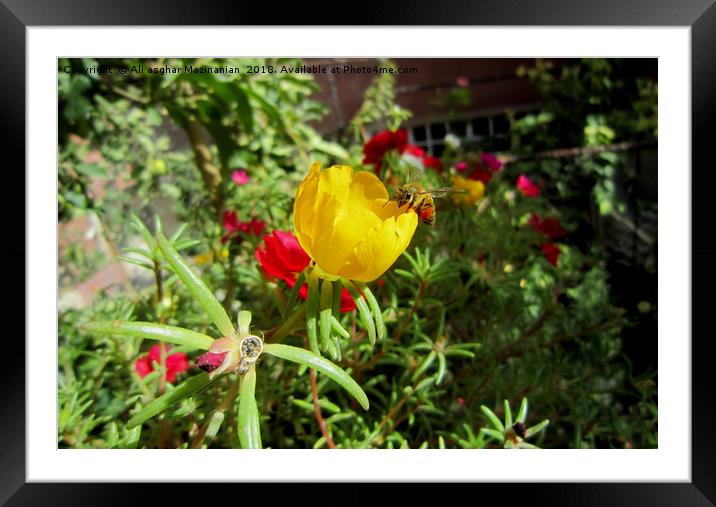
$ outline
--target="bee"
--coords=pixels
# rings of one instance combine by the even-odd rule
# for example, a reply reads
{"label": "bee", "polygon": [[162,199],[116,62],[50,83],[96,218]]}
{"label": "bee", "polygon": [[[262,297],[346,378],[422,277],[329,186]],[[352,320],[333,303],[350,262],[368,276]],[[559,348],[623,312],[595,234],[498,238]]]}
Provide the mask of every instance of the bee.
{"label": "bee", "polygon": [[462,189],[442,188],[427,190],[418,181],[409,181],[409,182],[395,189],[395,195],[386,202],[396,201],[398,208],[400,208],[407,205],[407,210],[413,209],[423,223],[427,225],[434,225],[436,213],[434,199],[435,198],[443,197],[449,193],[462,192]]}

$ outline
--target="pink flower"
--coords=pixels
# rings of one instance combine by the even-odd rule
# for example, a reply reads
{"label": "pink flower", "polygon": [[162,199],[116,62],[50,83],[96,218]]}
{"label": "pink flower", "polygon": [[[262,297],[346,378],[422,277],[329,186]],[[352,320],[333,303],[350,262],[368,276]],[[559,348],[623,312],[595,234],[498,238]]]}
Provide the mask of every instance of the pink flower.
{"label": "pink flower", "polygon": [[470,83],[468,78],[464,76],[459,76],[456,81],[457,85],[464,88],[468,87]]}
{"label": "pink flower", "polygon": [[231,176],[234,183],[239,186],[244,185],[248,183],[250,179],[248,175],[245,170],[234,170]]}
{"label": "pink flower", "polygon": [[518,177],[516,185],[518,189],[521,193],[527,197],[536,197],[540,195],[540,188],[531,181],[527,176],[523,174]]}
{"label": "pink flower", "polygon": [[455,169],[459,172],[463,172],[467,170],[468,166],[467,162],[463,161],[461,161],[455,164]]}
{"label": "pink flower", "polygon": [[494,154],[487,152],[482,152],[480,156],[480,160],[482,164],[486,166],[493,172],[499,171],[503,167],[503,163],[497,159],[497,158]]}
{"label": "pink flower", "polygon": [[[162,344],[165,353],[166,381],[173,383],[177,374],[186,371],[190,366],[185,353],[179,352],[172,354],[168,354],[170,349],[165,345]],[[148,354],[137,359],[134,364],[135,370],[141,378],[145,377],[155,369],[155,362],[157,365],[161,364],[161,354],[162,350],[159,345],[153,345]]]}
{"label": "pink flower", "polygon": [[545,257],[549,263],[556,267],[557,267],[560,253],[561,253],[559,248],[556,244],[552,243],[543,243],[540,247]]}

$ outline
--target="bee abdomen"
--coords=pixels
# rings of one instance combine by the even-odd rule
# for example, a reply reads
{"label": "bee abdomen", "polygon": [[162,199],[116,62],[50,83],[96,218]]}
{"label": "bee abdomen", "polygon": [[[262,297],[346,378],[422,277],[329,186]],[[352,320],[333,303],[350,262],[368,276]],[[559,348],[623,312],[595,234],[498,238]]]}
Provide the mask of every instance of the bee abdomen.
{"label": "bee abdomen", "polygon": [[421,209],[419,213],[419,217],[424,224],[429,225],[433,225],[435,220],[435,215],[433,207],[426,207]]}

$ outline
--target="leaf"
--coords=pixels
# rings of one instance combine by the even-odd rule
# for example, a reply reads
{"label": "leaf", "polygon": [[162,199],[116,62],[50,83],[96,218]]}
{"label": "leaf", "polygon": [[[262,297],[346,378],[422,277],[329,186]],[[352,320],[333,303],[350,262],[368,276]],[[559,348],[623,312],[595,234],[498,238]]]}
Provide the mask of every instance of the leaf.
{"label": "leaf", "polygon": [[[325,350],[329,348],[329,341],[331,337],[331,332],[332,328],[331,324],[333,296],[333,286],[331,280],[324,280],[321,284],[320,301],[320,306],[319,323],[321,348]],[[336,297],[340,297],[338,294]]]}
{"label": "leaf", "polygon": [[107,172],[105,168],[97,164],[80,163],[74,166],[74,168],[77,172],[90,176],[107,177]]}
{"label": "leaf", "polygon": [[441,353],[438,353],[437,356],[439,364],[436,378],[435,382],[436,386],[440,384],[446,372],[446,361],[445,354]]}
{"label": "leaf", "polygon": [[433,349],[426,357],[416,370],[415,370],[411,379],[416,380],[423,373],[429,368],[436,358],[436,353]]}
{"label": "leaf", "polygon": [[357,307],[363,328],[367,331],[370,344],[374,345],[376,341],[376,331],[374,318],[365,300],[362,295],[354,285],[349,280],[341,279],[342,283],[351,295]]}
{"label": "leaf", "polygon": [[508,428],[512,426],[512,414],[509,402],[506,398],[504,401],[503,399],[504,407],[504,413],[505,421],[504,425],[507,429]]}
{"label": "leaf", "polygon": [[242,125],[246,131],[251,132],[253,131],[253,112],[246,94],[241,86],[232,86],[234,97],[236,100],[238,117]]}
{"label": "leaf", "polygon": [[154,266],[140,259],[135,258],[123,255],[118,255],[117,259],[130,264],[136,265],[143,268],[154,271]]}
{"label": "leaf", "polygon": [[448,347],[445,351],[445,355],[450,357],[454,356],[468,358],[472,359],[475,357],[475,353],[463,349],[455,348]]}
{"label": "leaf", "polygon": [[482,428],[480,433],[484,433],[492,437],[500,442],[504,442],[504,437],[503,433],[491,428]]}
{"label": "leaf", "polygon": [[239,330],[241,336],[245,336],[250,334],[250,326],[252,319],[252,315],[250,311],[240,311],[238,315],[238,319],[237,319]]}
{"label": "leaf", "polygon": [[205,436],[206,440],[211,440],[215,437],[218,432],[225,417],[224,411],[214,411],[210,417],[209,422]]}
{"label": "leaf", "polygon": [[198,275],[194,273],[186,262],[170,244],[161,232],[157,232],[157,243],[167,261],[174,268],[174,272],[180,277],[189,290],[192,295],[207,313],[212,321],[217,327],[223,336],[231,336],[236,332],[232,323],[222,306],[208,287]]}
{"label": "leaf", "polygon": [[227,169],[229,161],[237,149],[237,145],[233,135],[233,131],[231,127],[224,125],[223,120],[223,109],[218,109],[222,106],[214,101],[198,100],[197,105],[200,115],[202,125],[207,129],[211,136],[217,149],[222,168]]}
{"label": "leaf", "polygon": [[206,335],[184,328],[148,322],[134,322],[116,320],[112,321],[97,321],[84,323],[80,329],[93,334],[106,334],[116,336],[123,336],[155,339],[161,341],[189,347],[196,349],[208,350],[214,339]]}
{"label": "leaf", "polygon": [[341,146],[335,143],[328,142],[320,138],[318,138],[311,143],[313,149],[320,151],[324,153],[332,156],[340,161],[347,160],[350,156],[348,152]]}
{"label": "leaf", "polygon": [[184,233],[188,226],[188,223],[182,223],[177,229],[174,233],[169,239],[170,243],[176,246],[176,243],[183,233]]}
{"label": "leaf", "polygon": [[249,370],[241,379],[239,394],[238,421],[238,430],[240,443],[243,449],[261,449],[261,442],[258,410],[255,399],[255,387],[256,377],[255,366],[252,365]]}
{"label": "leaf", "polygon": [[357,285],[362,292],[370,308],[372,314],[374,318],[377,332],[377,339],[383,340],[385,328],[382,313],[379,305],[375,297],[369,287],[364,283],[358,283]]}
{"label": "leaf", "polygon": [[178,241],[175,245],[174,243],[174,248],[178,251],[179,251],[201,244],[201,240],[191,239],[184,239],[186,240]]}
{"label": "leaf", "polygon": [[524,397],[522,400],[518,413],[516,417],[516,421],[524,423],[526,419],[528,411],[528,398]]}
{"label": "leaf", "polygon": [[500,432],[504,432],[505,429],[503,424],[495,414],[489,408],[484,405],[481,405],[481,410],[490,421]]}
{"label": "leaf", "polygon": [[306,329],[309,345],[311,349],[314,353],[319,354],[318,336],[317,331],[318,321],[319,291],[318,278],[310,273],[308,275],[308,292],[306,302]]}
{"label": "leaf", "polygon": [[324,358],[307,350],[296,347],[280,344],[273,343],[264,345],[264,352],[279,358],[302,364],[315,369],[320,372],[326,375],[344,388],[357,400],[364,410],[368,410],[369,406],[369,402],[365,393],[359,385],[343,370],[336,365]]}
{"label": "leaf", "polygon": [[335,316],[331,315],[331,325],[332,329],[345,339],[351,338],[350,337],[350,335],[348,331],[344,329],[340,322],[336,318]]}
{"label": "leaf", "polygon": [[247,95],[252,98],[258,103],[260,107],[272,121],[276,123],[275,126],[282,130],[285,130],[285,125],[280,111],[270,102],[260,94],[256,92],[253,88],[247,86],[242,88]]}
{"label": "leaf", "polygon": [[154,239],[144,223],[136,215],[132,213],[130,216],[131,225],[141,234],[150,249],[154,249],[156,245]]}
{"label": "leaf", "polygon": [[142,426],[140,424],[128,431],[126,437],[123,447],[129,449],[136,449],[141,433]]}
{"label": "leaf", "polygon": [[525,433],[525,439],[530,437],[538,433],[542,430],[549,424],[549,421],[550,420],[546,419],[535,425],[527,429]]}
{"label": "leaf", "polygon": [[124,248],[124,252],[129,253],[133,253],[144,256],[145,257],[150,260],[153,260],[151,253],[144,249],[140,248],[130,247],[126,247],[128,248]]}
{"label": "leaf", "polygon": [[207,373],[203,373],[185,381],[169,392],[152,401],[130,419],[126,426],[127,429],[131,429],[141,424],[145,421],[161,413],[173,405],[204,388],[212,382]]}

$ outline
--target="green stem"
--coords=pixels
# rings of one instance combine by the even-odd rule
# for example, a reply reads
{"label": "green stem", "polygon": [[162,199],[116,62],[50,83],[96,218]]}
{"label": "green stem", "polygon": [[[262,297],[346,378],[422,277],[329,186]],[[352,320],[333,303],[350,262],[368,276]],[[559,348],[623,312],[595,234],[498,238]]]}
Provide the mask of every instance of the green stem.
{"label": "green stem", "polygon": [[258,410],[255,399],[255,390],[256,378],[255,365],[252,365],[249,370],[241,379],[239,392],[238,423],[239,440],[243,449],[259,449],[262,447],[261,442],[259,418]]}

